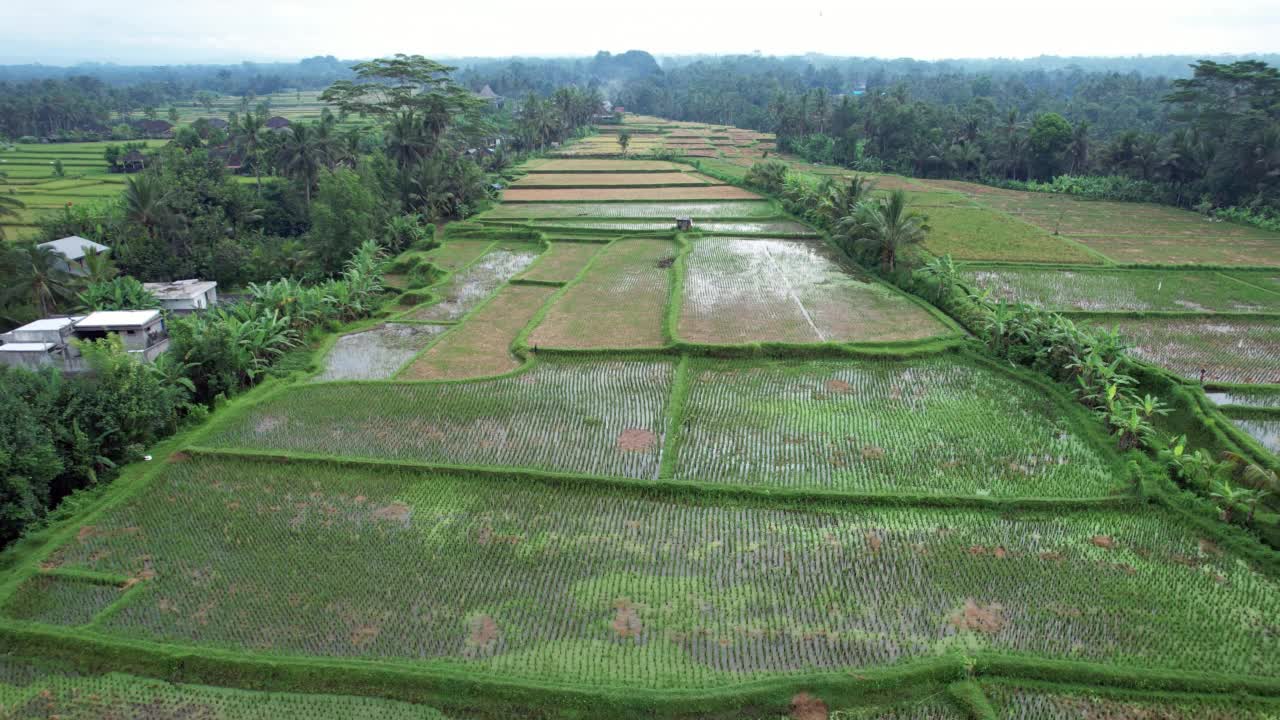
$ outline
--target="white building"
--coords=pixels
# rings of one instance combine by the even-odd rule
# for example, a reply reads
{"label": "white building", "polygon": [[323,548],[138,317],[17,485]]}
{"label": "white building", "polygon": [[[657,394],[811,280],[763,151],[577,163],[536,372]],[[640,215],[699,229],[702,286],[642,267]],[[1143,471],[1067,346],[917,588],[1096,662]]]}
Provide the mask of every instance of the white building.
{"label": "white building", "polygon": [[109,247],[78,236],[69,236],[58,240],[42,243],[37,247],[49,249],[63,258],[62,269],[76,275],[82,276],[88,274],[83,260],[91,249],[99,253],[110,253]]}
{"label": "white building", "polygon": [[100,311],[81,317],[48,318],[30,323],[0,336],[0,362],[13,366],[36,368],[47,365],[58,366],[64,370],[74,372],[88,369],[80,351],[70,340],[91,341],[101,339],[113,334],[120,336],[125,350],[141,362],[151,362],[168,348],[169,340],[161,312],[155,309],[134,311]]}
{"label": "white building", "polygon": [[144,287],[158,299],[164,309],[174,312],[192,312],[209,308],[217,304],[216,281],[206,281],[195,279],[188,279],[162,283],[144,283]]}
{"label": "white building", "polygon": [[37,320],[0,335],[0,364],[25,367],[32,369],[50,365],[61,365],[63,357],[63,350],[67,345],[78,317],[64,317]]}

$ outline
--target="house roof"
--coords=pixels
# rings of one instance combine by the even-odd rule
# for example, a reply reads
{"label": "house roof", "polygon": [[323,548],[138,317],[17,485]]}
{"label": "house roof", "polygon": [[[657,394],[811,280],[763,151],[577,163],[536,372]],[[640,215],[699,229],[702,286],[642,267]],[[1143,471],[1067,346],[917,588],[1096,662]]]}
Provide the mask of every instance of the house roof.
{"label": "house roof", "polygon": [[160,315],[160,310],[150,310],[116,311],[99,311],[91,313],[75,324],[76,329],[104,329],[120,327],[139,327],[147,325]]}
{"label": "house roof", "polygon": [[209,127],[213,128],[224,129],[228,127],[228,123],[226,120],[219,118],[201,118],[206,120]]}
{"label": "house roof", "polygon": [[161,300],[171,300],[195,298],[217,287],[216,281],[207,281],[196,279],[185,279],[168,282],[144,283],[144,288]]}
{"label": "house roof", "polygon": [[265,126],[270,129],[277,129],[289,126],[291,121],[281,116],[274,116],[265,121]]}
{"label": "house roof", "polygon": [[122,160],[128,163],[145,161],[145,156],[139,151],[135,149],[130,151],[123,156]]}
{"label": "house roof", "polygon": [[492,100],[500,98],[502,96],[497,95],[487,83],[477,94],[481,98],[488,100]]}
{"label": "house roof", "polygon": [[56,318],[46,318],[33,321],[11,331],[12,333],[25,332],[46,332],[59,330],[74,323],[79,317],[60,317]]}
{"label": "house roof", "polygon": [[56,346],[50,343],[36,342],[19,342],[15,343],[7,343],[0,346],[0,352],[47,352]]}
{"label": "house roof", "polygon": [[101,252],[111,252],[109,247],[78,236],[69,236],[57,240],[38,244],[42,248],[47,248],[72,261],[78,260],[86,256],[88,248]]}

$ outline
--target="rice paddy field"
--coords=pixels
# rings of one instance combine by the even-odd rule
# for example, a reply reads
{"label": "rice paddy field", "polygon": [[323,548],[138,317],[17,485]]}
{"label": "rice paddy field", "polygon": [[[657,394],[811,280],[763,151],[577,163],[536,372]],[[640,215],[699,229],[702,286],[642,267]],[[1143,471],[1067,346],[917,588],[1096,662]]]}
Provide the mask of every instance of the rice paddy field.
{"label": "rice paddy field", "polygon": [[1280,364],[1275,361],[1280,355],[1280,325],[1275,318],[1234,317],[1227,319],[1203,318],[1118,318],[1092,321],[1109,328],[1117,328],[1133,345],[1132,352],[1142,359],[1168,369],[1185,378],[1198,380],[1200,370],[1204,368],[1207,382],[1241,384],[1267,384],[1280,383]]}
{"label": "rice paddy field", "polygon": [[1022,268],[1002,266],[989,268],[973,267],[965,272],[965,279],[972,287],[991,291],[993,297],[1010,302],[1018,302],[1060,312],[1188,312],[1211,313],[1280,313],[1280,292],[1270,291],[1224,273],[1212,271],[1158,270],[1077,270],[1058,268]]}
{"label": "rice paddy field", "polygon": [[878,342],[922,339],[947,333],[948,329],[942,322],[892,289],[842,265],[828,246],[816,241],[753,239],[725,237],[695,239],[685,262],[684,292],[678,332],[681,338],[692,342],[716,345],[756,342],[806,343],[825,342]]}
{"label": "rice paddy field", "polygon": [[[41,215],[61,211],[69,204],[95,203],[115,199],[122,192],[126,175],[110,173],[103,154],[108,143],[59,143],[55,144],[15,144],[10,150],[0,146],[0,192],[23,203],[25,207],[17,210],[17,216],[4,218],[0,225],[6,237],[11,240],[35,237],[37,233],[36,221]],[[55,164],[58,160],[62,163],[64,175],[55,175]],[[158,147],[166,141],[145,141],[149,147]]]}
{"label": "rice paddy field", "polygon": [[[777,153],[771,136],[733,128],[627,115],[626,122],[530,163],[496,208],[442,233],[440,248],[406,254],[398,285],[413,288],[377,320],[329,341],[314,371],[273,381],[229,402],[53,524],[0,567],[0,718],[265,718],[702,718],[934,720],[1277,717],[1280,688],[1280,581],[1268,550],[1150,495],[1133,462],[1065,390],[985,357],[943,314],[862,272],[815,231],[761,196],[711,178]],[[1223,412],[1264,443],[1276,437],[1272,405],[1275,377],[1280,283],[1261,261],[1208,270],[1117,267],[1109,219],[1064,214],[1072,232],[1048,226],[1040,207],[932,181],[880,176],[879,190],[905,188],[937,229],[927,249],[966,258],[965,280],[1002,298],[1081,313],[1081,321],[1120,325],[1141,356],[1192,378],[1206,364]],[[662,148],[709,161],[705,176],[685,161],[623,158],[615,136],[633,130],[629,155]],[[795,163],[800,172],[835,176],[846,171]],[[676,231],[677,217],[693,218],[693,232]]]}

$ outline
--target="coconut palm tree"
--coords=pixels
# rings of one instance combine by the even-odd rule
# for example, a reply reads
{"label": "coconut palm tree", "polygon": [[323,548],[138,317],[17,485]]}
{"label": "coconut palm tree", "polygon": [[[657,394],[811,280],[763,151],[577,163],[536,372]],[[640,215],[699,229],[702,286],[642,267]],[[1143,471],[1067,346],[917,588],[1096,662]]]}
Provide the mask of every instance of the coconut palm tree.
{"label": "coconut palm tree", "polygon": [[47,248],[42,248],[33,242],[11,248],[6,258],[8,282],[6,287],[0,291],[1,305],[29,304],[38,310],[41,316],[48,316],[55,313],[59,305],[70,305],[76,302],[76,278],[67,271],[61,256]]}
{"label": "coconut palm tree", "polygon": [[925,216],[907,209],[906,192],[894,189],[886,200],[860,203],[857,213],[841,220],[837,227],[840,234],[850,238],[857,244],[868,246],[875,250],[885,271],[893,272],[903,251],[910,246],[923,241],[929,229]]}
{"label": "coconut palm tree", "polygon": [[300,182],[304,188],[306,207],[310,207],[312,189],[317,182],[321,171],[326,165],[325,159],[326,151],[322,146],[316,130],[305,123],[294,123],[284,134],[284,141],[278,150],[277,163],[286,175]]}
{"label": "coconut palm tree", "polygon": [[253,165],[257,186],[257,195],[261,197],[261,155],[267,143],[267,132],[263,116],[252,112],[246,112],[237,119],[236,125],[232,129],[233,142],[237,150],[245,159],[250,161]]}
{"label": "coconut palm tree", "polygon": [[163,188],[160,180],[152,175],[145,174],[138,177],[127,178],[123,200],[126,220],[144,228],[149,238],[154,240],[173,226],[177,218],[169,206],[169,193]]}

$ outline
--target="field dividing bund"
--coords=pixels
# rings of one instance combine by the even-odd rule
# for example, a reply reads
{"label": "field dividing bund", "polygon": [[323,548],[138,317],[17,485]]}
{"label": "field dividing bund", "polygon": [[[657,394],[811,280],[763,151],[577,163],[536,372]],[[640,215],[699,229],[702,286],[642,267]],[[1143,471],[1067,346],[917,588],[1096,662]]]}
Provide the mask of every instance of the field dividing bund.
{"label": "field dividing bund", "polygon": [[454,380],[499,375],[517,369],[522,361],[511,353],[511,346],[519,333],[530,321],[547,300],[555,293],[555,288],[535,285],[508,285],[469,316],[466,322],[456,326],[429,347],[400,373],[399,378],[409,380]]}
{"label": "field dividing bund", "polygon": [[[931,659],[948,649],[1005,653],[1014,658],[1069,659],[1118,668],[1133,662],[1152,669],[1221,672],[1275,681],[1277,642],[1256,624],[1280,611],[1280,584],[1204,544],[1203,538],[1158,512],[1091,511],[1012,518],[994,511],[828,505],[784,509],[761,502],[702,504],[653,493],[645,497],[585,486],[549,486],[487,478],[312,464],[305,473],[281,462],[196,456],[164,467],[147,488],[99,516],[45,560],[69,571],[137,578],[147,586],[83,631],[88,637],[127,638],[140,645],[232,650],[263,659],[299,656],[361,659],[509,679],[630,689],[694,689]],[[1224,607],[1252,608],[1260,615],[1252,620],[1217,611]],[[23,608],[8,597],[0,609],[7,618]]]}
{"label": "field dividing bund", "polygon": [[814,241],[720,237],[695,239],[684,263],[683,305],[678,326],[681,340],[715,345],[760,342],[803,343],[840,342],[887,342],[923,339],[952,333],[952,329],[893,288],[865,277],[842,265],[827,245]]}
{"label": "field dividing bund", "polygon": [[649,349],[665,347],[669,342],[663,331],[672,273],[671,268],[679,247],[669,239],[633,239],[617,240],[597,254],[581,275],[553,303],[545,316],[529,337],[529,344],[535,347],[564,349]]}

